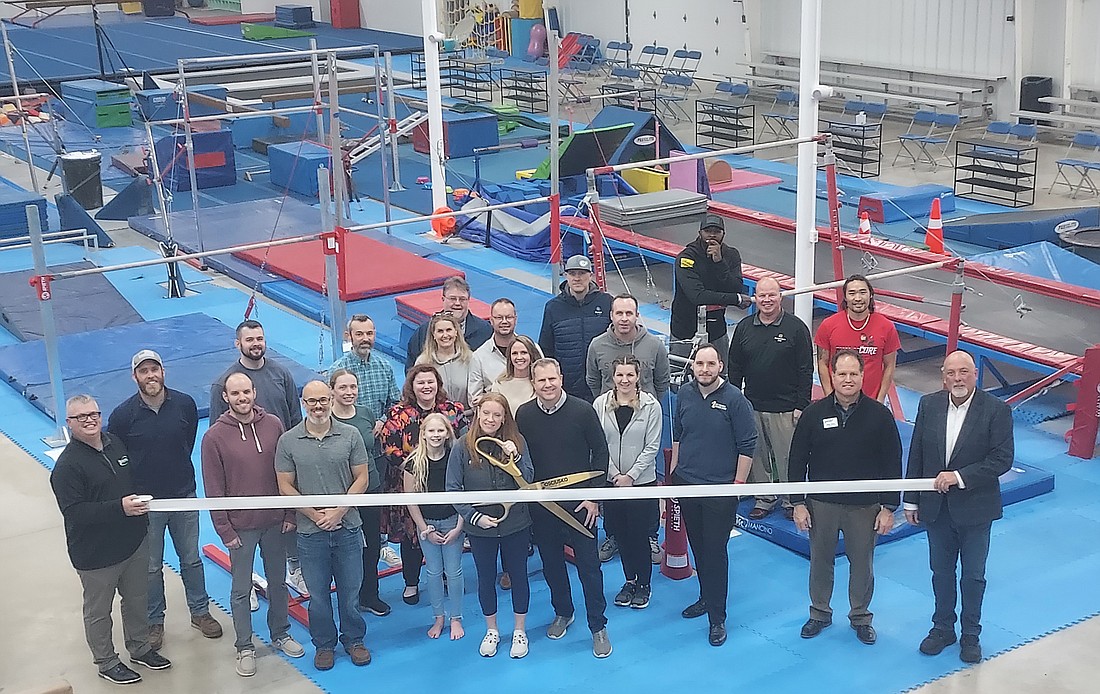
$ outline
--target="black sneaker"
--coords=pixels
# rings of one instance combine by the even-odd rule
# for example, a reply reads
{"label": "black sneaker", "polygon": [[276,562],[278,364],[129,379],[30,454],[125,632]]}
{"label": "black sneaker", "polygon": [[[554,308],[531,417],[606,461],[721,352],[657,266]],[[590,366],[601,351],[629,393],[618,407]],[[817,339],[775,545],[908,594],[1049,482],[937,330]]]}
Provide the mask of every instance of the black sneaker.
{"label": "black sneaker", "polygon": [[389,615],[392,609],[390,605],[378,598],[360,603],[359,606],[360,611],[366,611],[376,616],[383,617]]}
{"label": "black sneaker", "polygon": [[699,600],[686,608],[681,612],[683,618],[690,619],[697,618],[707,614],[706,603],[701,597]]}
{"label": "black sneaker", "polygon": [[166,658],[162,656],[155,650],[150,650],[143,655],[135,657],[131,657],[131,662],[142,666],[152,670],[163,670],[171,667],[171,662]]}
{"label": "black sneaker", "polygon": [[647,585],[639,585],[636,589],[630,604],[630,607],[636,609],[643,609],[649,606],[651,594],[651,586]]}
{"label": "black sneaker", "polygon": [[120,663],[108,670],[99,672],[99,676],[104,679],[120,685],[134,684],[142,681],[141,675],[120,662]]}
{"label": "black sneaker", "polygon": [[614,604],[617,606],[626,607],[630,606],[634,597],[637,586],[632,582],[626,582],[614,598]]}
{"label": "black sneaker", "polygon": [[919,650],[922,654],[935,656],[939,654],[948,646],[956,642],[957,638],[954,632],[950,631],[933,628],[925,639],[923,639],[919,646]]}
{"label": "black sneaker", "polygon": [[982,659],[982,652],[978,636],[968,635],[962,635],[960,642],[960,661],[970,664],[979,663]]}

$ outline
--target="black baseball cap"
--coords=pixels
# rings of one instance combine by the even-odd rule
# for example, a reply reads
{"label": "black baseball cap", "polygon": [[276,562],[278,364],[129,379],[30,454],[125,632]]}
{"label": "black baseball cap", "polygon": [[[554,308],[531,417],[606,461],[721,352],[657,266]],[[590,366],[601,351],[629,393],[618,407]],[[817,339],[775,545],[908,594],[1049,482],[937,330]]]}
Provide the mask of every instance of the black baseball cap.
{"label": "black baseball cap", "polygon": [[704,219],[700,225],[700,230],[711,228],[715,228],[724,232],[724,221],[722,217],[718,215],[708,214]]}

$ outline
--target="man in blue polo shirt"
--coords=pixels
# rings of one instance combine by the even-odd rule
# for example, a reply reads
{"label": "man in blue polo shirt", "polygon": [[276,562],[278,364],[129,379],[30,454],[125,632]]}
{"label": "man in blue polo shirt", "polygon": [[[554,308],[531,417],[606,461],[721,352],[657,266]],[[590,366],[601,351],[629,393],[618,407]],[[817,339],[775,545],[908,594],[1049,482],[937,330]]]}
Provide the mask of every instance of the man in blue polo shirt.
{"label": "man in blue polo shirt", "polygon": [[[194,497],[196,493],[196,475],[191,456],[196,440],[198,419],[196,405],[191,395],[165,387],[165,373],[161,357],[153,350],[141,350],[132,357],[132,373],[139,391],[115,409],[108,419],[108,432],[122,440],[129,454],[137,493],[160,498]],[[170,533],[178,558],[192,625],[208,638],[222,637],[222,627],[210,614],[203,565],[198,548],[199,512],[150,512],[148,529],[149,569],[148,613],[150,628],[150,646],[158,651],[163,643],[166,604],[163,574],[165,530]]]}
{"label": "man in blue polo shirt", "polygon": [[[744,484],[750,472],[757,436],[752,407],[742,393],[720,376],[724,366],[718,350],[713,344],[705,344],[697,350],[692,365],[694,379],[680,388],[674,413],[671,469],[673,485]],[[738,499],[734,497],[684,498],[679,501],[690,547],[695,559],[700,589],[700,599],[682,611],[683,618],[692,619],[707,614],[709,619],[708,641],[713,646],[721,646],[726,640],[725,620],[728,589],[728,540],[734,524]]]}

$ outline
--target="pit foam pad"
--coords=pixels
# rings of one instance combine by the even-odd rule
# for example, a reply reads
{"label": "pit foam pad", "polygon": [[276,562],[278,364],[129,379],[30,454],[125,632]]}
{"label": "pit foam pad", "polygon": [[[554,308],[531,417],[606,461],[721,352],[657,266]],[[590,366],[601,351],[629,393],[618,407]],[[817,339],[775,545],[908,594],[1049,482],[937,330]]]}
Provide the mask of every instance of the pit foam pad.
{"label": "pit foam pad", "polygon": [[[347,301],[356,300],[440,286],[449,277],[464,274],[450,267],[378,241],[355,234],[349,234],[346,239],[346,250],[348,254]],[[319,292],[324,292],[324,256],[320,239],[282,246],[235,253],[234,256]]]}

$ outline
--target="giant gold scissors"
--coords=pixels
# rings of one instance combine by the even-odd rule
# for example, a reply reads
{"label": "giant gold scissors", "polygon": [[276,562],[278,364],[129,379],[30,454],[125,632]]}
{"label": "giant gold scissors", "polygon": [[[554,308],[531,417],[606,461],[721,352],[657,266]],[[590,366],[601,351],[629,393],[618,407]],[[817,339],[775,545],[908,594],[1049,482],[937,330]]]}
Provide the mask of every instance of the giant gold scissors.
{"label": "giant gold scissors", "polygon": [[[504,441],[493,437],[483,436],[475,440],[475,451],[492,465],[507,473],[513,478],[519,489],[558,489],[606,475],[606,472],[594,471],[574,473],[532,483],[525,480],[513,457],[508,456],[507,460],[501,460],[485,452],[481,447],[482,442],[492,442],[503,448]],[[556,502],[537,502],[568,525],[589,538],[594,538],[593,533]],[[482,505],[498,505],[503,507],[502,515],[493,519],[499,523],[505,519],[516,502],[503,502],[499,504],[478,504]]]}

